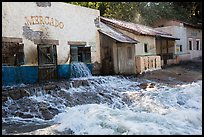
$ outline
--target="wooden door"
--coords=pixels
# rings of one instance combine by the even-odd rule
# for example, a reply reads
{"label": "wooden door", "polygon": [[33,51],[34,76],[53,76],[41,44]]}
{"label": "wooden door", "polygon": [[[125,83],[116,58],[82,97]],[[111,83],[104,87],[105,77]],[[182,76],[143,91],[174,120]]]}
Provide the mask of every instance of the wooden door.
{"label": "wooden door", "polygon": [[55,79],[57,78],[57,58],[56,45],[46,45],[40,44],[37,46],[38,54],[38,73],[39,81],[45,81]]}

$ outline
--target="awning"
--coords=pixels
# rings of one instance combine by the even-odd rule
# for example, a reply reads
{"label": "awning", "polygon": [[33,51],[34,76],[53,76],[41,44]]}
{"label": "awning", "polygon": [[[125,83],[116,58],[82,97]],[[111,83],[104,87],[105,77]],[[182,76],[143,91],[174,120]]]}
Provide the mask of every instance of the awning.
{"label": "awning", "polygon": [[111,37],[111,38],[116,40],[117,41],[124,43],[128,43],[133,44],[139,43],[140,42],[136,40],[131,38],[128,36],[119,31],[118,31],[115,29],[101,22],[98,24],[100,24],[99,27],[100,25],[99,29],[100,27],[99,32],[100,32],[106,35],[106,36]]}

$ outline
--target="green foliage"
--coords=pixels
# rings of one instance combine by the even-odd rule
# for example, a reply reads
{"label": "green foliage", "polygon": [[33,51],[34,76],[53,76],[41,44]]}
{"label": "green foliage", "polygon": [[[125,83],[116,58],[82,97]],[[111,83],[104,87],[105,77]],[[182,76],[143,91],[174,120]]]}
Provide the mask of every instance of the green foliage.
{"label": "green foliage", "polygon": [[198,22],[202,22],[202,2],[68,2],[68,3],[100,10],[100,12],[101,16],[105,17],[118,19],[148,25],[150,25],[157,20],[162,18],[169,19],[176,19],[188,22],[196,23]]}

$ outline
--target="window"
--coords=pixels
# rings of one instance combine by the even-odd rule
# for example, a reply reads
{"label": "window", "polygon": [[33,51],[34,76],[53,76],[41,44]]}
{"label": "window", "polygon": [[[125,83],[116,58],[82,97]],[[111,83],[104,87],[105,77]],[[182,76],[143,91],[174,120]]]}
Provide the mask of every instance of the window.
{"label": "window", "polygon": [[132,59],[132,51],[131,47],[128,47],[127,50],[128,59]]}
{"label": "window", "polygon": [[189,46],[188,44],[189,48],[189,50],[193,50],[192,47],[193,47],[192,43],[193,45],[192,40],[193,39],[189,39],[189,44],[188,42]]}
{"label": "window", "polygon": [[200,39],[196,39],[196,50],[200,50]]}
{"label": "window", "polygon": [[182,45],[180,45],[180,52],[182,52]]}
{"label": "window", "polygon": [[37,46],[38,58],[38,65],[40,66],[47,67],[56,66],[57,64],[57,56],[56,45],[59,45],[59,41],[58,40],[46,39],[34,39],[34,44],[38,45]]}
{"label": "window", "polygon": [[23,65],[24,63],[24,45],[20,42],[22,42],[22,39],[14,38],[4,38],[6,37],[2,38],[2,65],[14,66]]}
{"label": "window", "polygon": [[56,64],[55,53],[55,51],[56,45],[44,44],[38,44],[38,52],[39,50],[38,54],[39,58],[38,57],[39,61],[39,65],[45,65],[52,64]]}
{"label": "window", "polygon": [[91,54],[90,47],[86,47],[83,45],[71,45],[70,48],[71,46],[70,50],[71,56],[71,62],[81,62],[90,63],[91,61]]}
{"label": "window", "polygon": [[148,52],[147,48],[147,44],[145,42],[144,46],[144,50],[146,54]]}

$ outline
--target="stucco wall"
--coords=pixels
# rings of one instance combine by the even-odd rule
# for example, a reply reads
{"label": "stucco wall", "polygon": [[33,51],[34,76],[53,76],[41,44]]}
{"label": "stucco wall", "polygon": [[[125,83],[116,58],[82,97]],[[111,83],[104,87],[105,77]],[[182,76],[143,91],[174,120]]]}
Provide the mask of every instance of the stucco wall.
{"label": "stucco wall", "polygon": [[[186,27],[172,26],[168,26],[166,27],[162,27],[156,28],[156,29],[164,31],[169,33],[176,37],[180,38],[180,40],[176,40],[176,45],[182,45],[182,52],[181,52],[177,50],[176,51],[177,54],[185,54],[190,53],[191,55],[191,59],[193,58],[202,56],[202,31],[201,29],[197,29],[190,27]],[[193,50],[189,50],[188,45],[188,39],[191,38],[192,38],[193,42]],[[200,46],[201,46],[200,50],[197,50],[196,47],[196,39],[200,39]]]}
{"label": "stucco wall", "polygon": [[[151,36],[137,35],[134,34],[121,29],[115,28],[120,31],[126,35],[130,37],[139,41],[139,43],[135,44],[135,56],[140,55],[155,55],[156,53],[156,44],[155,37]],[[148,48],[148,52],[146,53],[145,54],[144,48],[144,44],[146,43]]]}
{"label": "stucco wall", "polygon": [[[12,37],[23,38],[25,59],[25,63],[31,65],[37,65],[37,45],[34,44],[34,39],[39,39],[39,38],[59,40],[59,44],[57,47],[58,60],[58,64],[62,64],[67,62],[69,56],[70,50],[70,46],[68,45],[68,41],[86,42],[86,46],[91,46],[92,62],[96,61],[100,62],[99,43],[99,35],[94,23],[94,19],[101,15],[100,14],[99,10],[90,9],[61,2],[8,2],[2,2],[2,37]],[[34,24],[28,23],[32,16],[38,16],[37,18],[33,17],[34,21]],[[45,18],[49,16],[49,20],[53,19],[54,23],[50,21],[50,24],[45,22],[48,22],[48,18]],[[43,20],[40,19],[43,18]]]}
{"label": "stucco wall", "polygon": [[[167,32],[171,34],[175,37],[180,38],[180,40],[175,40],[176,49],[175,51],[176,55],[178,53],[187,53],[188,51],[187,52],[187,48],[186,44],[187,46],[186,33],[186,28],[181,27],[177,26],[169,26],[165,27],[160,27],[155,29],[161,30],[165,32]],[[182,45],[182,52],[179,51],[179,45]]]}
{"label": "stucco wall", "polygon": [[[192,38],[193,42],[193,50],[190,50],[187,48],[191,55],[191,59],[202,56],[202,31],[201,29],[197,29],[189,27],[186,27],[187,40],[187,42],[189,38]],[[196,39],[199,39],[200,41],[200,48],[198,51],[196,48]]]}

